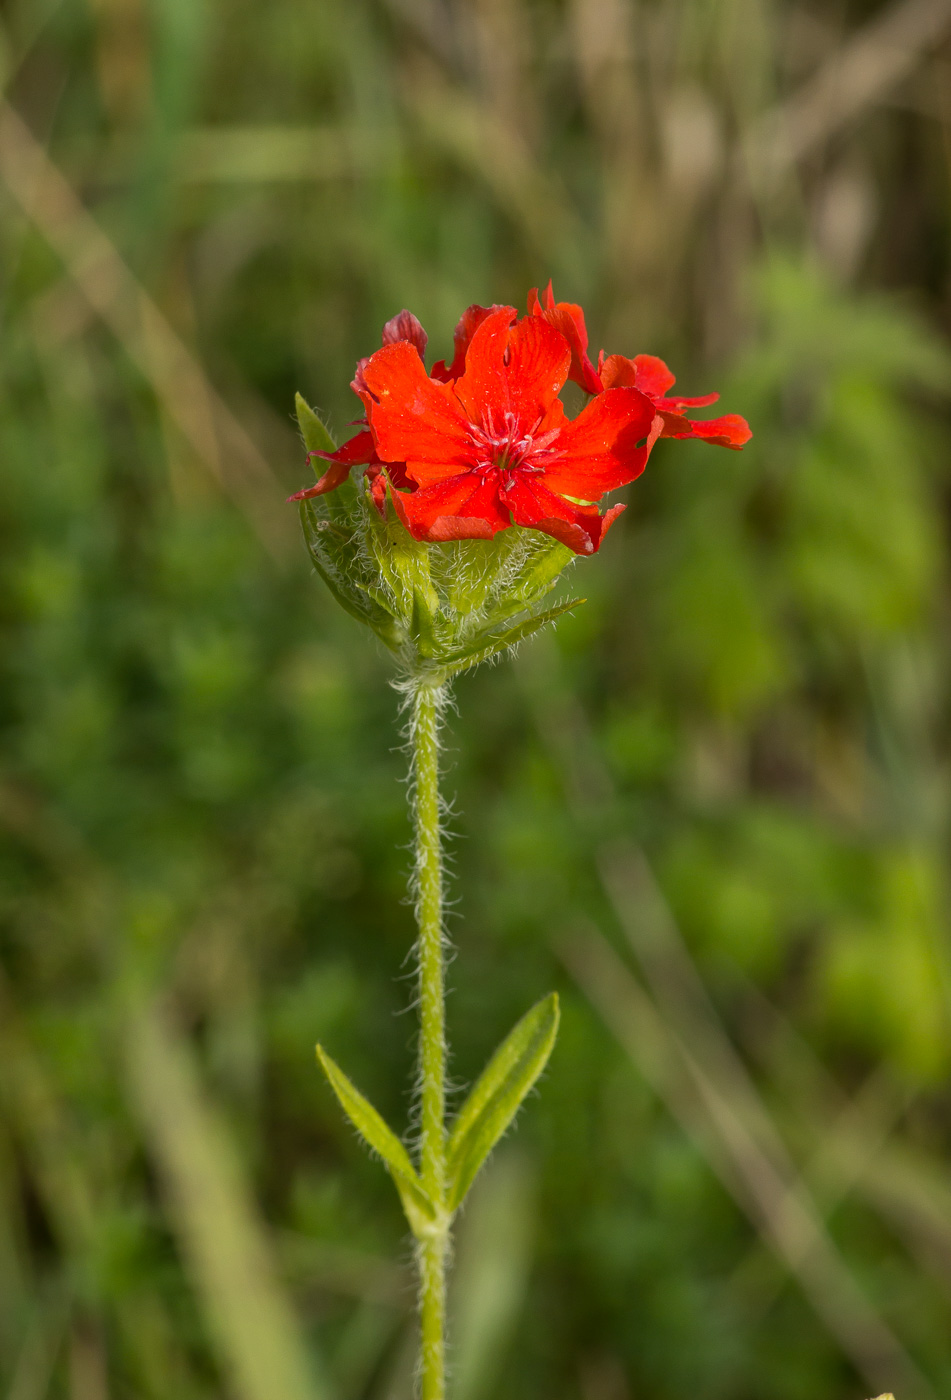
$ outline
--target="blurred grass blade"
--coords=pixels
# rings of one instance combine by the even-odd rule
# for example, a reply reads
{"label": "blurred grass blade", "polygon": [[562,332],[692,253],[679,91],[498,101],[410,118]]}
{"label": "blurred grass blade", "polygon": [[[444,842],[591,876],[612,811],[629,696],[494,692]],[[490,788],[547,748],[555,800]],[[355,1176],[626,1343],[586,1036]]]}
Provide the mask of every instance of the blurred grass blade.
{"label": "blurred grass blade", "polygon": [[319,1045],[316,1051],[319,1062],[342,1108],[365,1142],[382,1158],[393,1178],[414,1235],[423,1234],[436,1217],[435,1206],[421,1185],[415,1169],[404,1146],[377,1111]]}
{"label": "blurred grass blade", "polygon": [[167,1192],[173,1224],[230,1385],[238,1400],[332,1400],[332,1390],[319,1376],[276,1269],[264,1223],[260,1220],[225,1124],[204,1097],[187,1043],[155,1007],[136,1010],[127,1023],[128,1069],[132,1098],[144,1128],[146,1140]]}
{"label": "blurred grass blade", "polygon": [[18,1349],[5,1393],[6,1400],[44,1400],[49,1393],[59,1352],[62,1345],[66,1319],[65,1308],[59,1303],[37,1308],[36,1314],[30,1321]]}
{"label": "blurred grass blade", "polygon": [[[276,480],[263,453],[206,376],[205,370],[143,287],[96,219],[89,213],[71,185],[10,104],[0,100],[0,178],[26,215],[61,259],[73,283],[89,307],[107,324],[149,384],[170,420],[175,423],[213,478],[234,497],[267,551],[280,563],[286,558],[293,530],[293,515],[281,509]],[[224,461],[230,462],[237,470],[225,471]]]}
{"label": "blurred grass blade", "polygon": [[483,1400],[499,1389],[500,1374],[528,1289],[533,1252],[536,1206],[536,1173],[532,1163],[522,1152],[506,1148],[497,1153],[469,1196],[459,1231],[450,1297],[450,1334],[453,1338],[453,1400]]}
{"label": "blurred grass blade", "polygon": [[511,1123],[524,1099],[545,1067],[555,1042],[560,1014],[557,993],[552,993],[534,1006],[517,1024],[495,1053],[460,1111],[448,1145],[448,1206],[453,1210],[461,1203],[487,1156]]}

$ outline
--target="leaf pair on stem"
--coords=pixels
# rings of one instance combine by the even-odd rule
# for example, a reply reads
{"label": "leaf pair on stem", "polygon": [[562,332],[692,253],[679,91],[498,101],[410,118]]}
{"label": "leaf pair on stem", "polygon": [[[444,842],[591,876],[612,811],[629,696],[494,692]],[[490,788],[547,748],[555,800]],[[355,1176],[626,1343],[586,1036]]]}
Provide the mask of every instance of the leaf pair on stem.
{"label": "leaf pair on stem", "polygon": [[420,1240],[442,1228],[464,1200],[482,1165],[509,1125],[545,1067],[555,1042],[560,1014],[557,993],[551,993],[523,1016],[493,1055],[456,1116],[445,1147],[445,1198],[436,1202],[425,1189],[404,1145],[376,1110],[318,1044],[317,1057],[343,1109],[366,1143],[384,1160],[397,1188],[413,1235]]}

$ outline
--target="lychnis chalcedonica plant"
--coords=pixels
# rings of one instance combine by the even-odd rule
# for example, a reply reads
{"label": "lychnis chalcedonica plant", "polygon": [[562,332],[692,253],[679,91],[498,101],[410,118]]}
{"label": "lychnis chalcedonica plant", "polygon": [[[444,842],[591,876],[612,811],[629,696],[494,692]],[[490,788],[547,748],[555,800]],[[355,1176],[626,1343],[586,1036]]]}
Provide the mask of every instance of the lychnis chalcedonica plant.
{"label": "lychnis chalcedonica plant", "polygon": [[[419,1007],[418,1150],[414,1156],[321,1046],[316,1053],[343,1110],[392,1175],[416,1244],[419,1277],[420,1377],[422,1400],[442,1400],[445,1393],[445,1279],[453,1219],[483,1164],[547,1064],[558,1028],[558,998],[553,992],[527,1012],[500,1046],[450,1122],[446,1118],[444,865],[442,856],[439,736],[449,685],[458,674],[509,649],[582,601],[578,598],[550,605],[547,597],[575,557],[595,553],[623,505],[599,513],[600,498],[640,476],[657,437],[691,438],[739,449],[751,434],[736,414],[695,423],[685,411],[715,401],[670,396],[674,378],[663,362],[650,355],[589,358],[582,309],[553,300],[550,284],[543,299],[531,292],[528,315],[520,319],[511,306],[469,307],[456,329],[453,360],[425,368],[426,333],[407,310],[384,326],[382,349],[359,363],[352,386],[366,410],[360,432],[338,450],[318,417],[298,395],[298,419],[310,457],[329,464],[316,484],[298,494],[305,536],[315,566],[342,607],[374,631],[396,659],[396,683],[409,713]],[[558,395],[570,377],[591,397],[581,413],[569,420]]]}

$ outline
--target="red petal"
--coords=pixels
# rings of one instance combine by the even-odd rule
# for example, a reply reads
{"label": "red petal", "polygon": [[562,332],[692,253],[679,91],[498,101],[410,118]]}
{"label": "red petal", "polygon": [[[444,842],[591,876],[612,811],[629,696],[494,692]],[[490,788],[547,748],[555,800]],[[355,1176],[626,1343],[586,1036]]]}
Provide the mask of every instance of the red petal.
{"label": "red petal", "polygon": [[310,452],[307,459],[322,458],[332,464],[314,485],[290,496],[287,501],[307,499],[324,494],[338,488],[347,478],[353,465],[369,464],[376,460],[376,449],[372,434],[368,430],[358,434],[334,453]]}
{"label": "red petal", "polygon": [[720,396],[717,392],[707,395],[691,398],[684,398],[676,396],[670,397],[655,397],[655,404],[660,410],[669,409],[675,411],[685,408],[704,407],[717,402]]}
{"label": "red petal", "polygon": [[288,503],[311,498],[324,494],[337,488],[346,480],[349,475],[350,468],[343,464],[335,463],[324,474],[315,485],[300,491],[287,498]]}
{"label": "red petal", "polygon": [[546,488],[538,477],[519,477],[506,495],[516,524],[540,530],[557,539],[579,554],[590,554],[596,552],[608,528],[625,508],[623,504],[614,505],[602,518],[595,508],[582,506],[566,501]]}
{"label": "red petal", "polygon": [[619,387],[634,387],[637,374],[637,370],[633,360],[622,355],[614,354],[603,359],[603,350],[599,358],[600,366],[600,377],[604,389]]}
{"label": "red petal", "polygon": [[371,357],[363,357],[357,362],[354,378],[351,382],[351,389],[362,401],[367,417],[373,402],[373,398],[366,384],[364,377],[365,368],[369,363]]}
{"label": "red petal", "polygon": [[403,341],[385,347],[374,354],[364,368],[364,379],[374,399],[369,413],[379,457],[384,461],[406,463],[414,479],[422,485],[456,475],[471,464],[472,452],[468,425],[449,386],[438,384],[430,379],[417,352],[408,342]]}
{"label": "red petal", "polygon": [[468,472],[408,494],[393,492],[394,505],[404,525],[416,539],[436,542],[462,538],[489,538],[512,523],[509,513],[500,507],[497,478],[494,474],[487,480]]}
{"label": "red petal", "polygon": [[688,431],[665,431],[663,436],[670,436],[682,439],[689,438],[698,439],[709,443],[739,450],[751,439],[752,433],[747,422],[741,415],[731,414],[703,422],[690,422],[685,419],[679,420],[686,425]]}
{"label": "red petal", "polygon": [[650,400],[633,388],[608,389],[592,400],[576,418],[567,423],[553,445],[554,457],[551,466],[545,466],[544,483],[557,492],[586,500],[598,500],[605,492],[634,480],[645,468],[650,444],[645,442],[651,432],[655,414]]}
{"label": "red petal", "polygon": [[385,323],[382,333],[382,344],[386,345],[405,341],[413,345],[419,353],[420,358],[424,357],[428,339],[427,334],[415,315],[405,309]]}
{"label": "red petal", "polygon": [[334,453],[329,453],[317,451],[310,453],[308,457],[319,457],[333,463],[344,464],[348,470],[351,466],[369,464],[377,459],[376,447],[372,433],[368,430],[364,430],[352,438]]}
{"label": "red petal", "polygon": [[366,467],[365,478],[370,484],[371,497],[379,513],[385,518],[386,485],[388,481],[394,488],[415,490],[415,484],[410,481],[406,473],[405,464],[399,463],[387,464],[385,468],[379,462]]}
{"label": "red petal", "polygon": [[433,366],[432,375],[435,379],[445,382],[459,378],[464,372],[468,347],[477,328],[491,313],[500,309],[497,305],[487,308],[473,303],[463,314],[454,332],[454,355],[451,365],[447,366],[445,361],[439,361]]}
{"label": "red petal", "polygon": [[657,437],[675,437],[684,438],[692,436],[692,423],[684,415],[669,411],[658,412],[656,422],[659,426],[659,430],[656,434]]}
{"label": "red petal", "polygon": [[675,378],[664,362],[657,357],[642,354],[632,359],[619,355],[613,355],[601,360],[601,377],[604,388],[634,386],[653,399],[658,410],[677,412],[685,408],[708,406],[719,399],[718,393],[691,398],[677,396],[665,397],[666,390],[674,384]]}
{"label": "red petal", "polygon": [[468,349],[465,374],[455,383],[455,392],[471,420],[482,425],[491,433],[531,433],[550,408],[565,382],[570,364],[570,350],[564,338],[540,318],[526,317],[512,326],[516,316],[515,308],[503,307],[493,312],[477,329]]}
{"label": "red petal", "polygon": [[633,363],[636,369],[636,388],[651,397],[661,397],[675,382],[676,377],[659,357],[642,354],[634,357]]}
{"label": "red petal", "polygon": [[532,289],[529,294],[528,309],[532,315],[542,318],[566,338],[571,349],[571,363],[568,378],[577,383],[587,392],[593,394],[600,393],[603,386],[597,371],[587,355],[588,336],[582,308],[575,304],[554,302],[551,280],[545,292],[545,303],[544,308],[539,300],[537,289]]}

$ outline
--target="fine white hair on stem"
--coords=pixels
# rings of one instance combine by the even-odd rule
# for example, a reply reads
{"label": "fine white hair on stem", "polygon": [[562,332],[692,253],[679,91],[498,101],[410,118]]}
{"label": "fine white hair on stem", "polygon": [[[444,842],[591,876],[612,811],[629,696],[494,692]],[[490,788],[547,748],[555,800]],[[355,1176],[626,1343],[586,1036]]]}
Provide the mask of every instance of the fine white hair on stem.
{"label": "fine white hair on stem", "polygon": [[[410,762],[407,783],[407,801],[414,832],[412,846],[413,858],[408,886],[418,925],[423,915],[421,885],[423,853],[418,821],[419,749],[419,692],[424,688],[432,704],[434,717],[425,737],[436,744],[435,760],[438,766],[442,752],[441,735],[447,711],[457,709],[447,683],[431,684],[416,677],[395,684],[401,696],[400,713],[406,716],[402,732]],[[438,820],[435,835],[437,839],[436,856],[440,895],[439,939],[445,965],[450,948],[446,926],[446,908],[445,878],[451,865],[445,849],[450,804],[439,791],[438,796]],[[420,1109],[423,1086],[422,1058],[417,1064],[410,1117],[412,1137],[418,1140],[420,1133]],[[413,957],[418,975],[422,942],[418,935],[408,955]],[[419,1008],[421,997],[418,982],[411,1004]],[[448,1052],[443,1038],[443,1055]]]}

